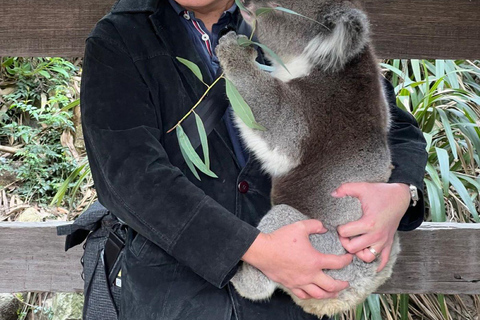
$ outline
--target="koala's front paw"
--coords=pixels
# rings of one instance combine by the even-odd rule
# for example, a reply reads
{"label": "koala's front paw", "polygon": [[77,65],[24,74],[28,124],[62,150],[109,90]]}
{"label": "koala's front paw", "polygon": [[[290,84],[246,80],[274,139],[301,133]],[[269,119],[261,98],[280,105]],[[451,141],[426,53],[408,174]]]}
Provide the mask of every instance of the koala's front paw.
{"label": "koala's front paw", "polygon": [[255,59],[257,55],[256,50],[252,47],[244,47],[239,45],[237,39],[242,38],[249,39],[243,35],[238,35],[233,31],[231,31],[219,39],[219,43],[216,48],[216,53],[219,59],[221,65],[224,71],[228,74],[228,72],[235,68],[240,68],[245,67],[246,64],[251,64]]}

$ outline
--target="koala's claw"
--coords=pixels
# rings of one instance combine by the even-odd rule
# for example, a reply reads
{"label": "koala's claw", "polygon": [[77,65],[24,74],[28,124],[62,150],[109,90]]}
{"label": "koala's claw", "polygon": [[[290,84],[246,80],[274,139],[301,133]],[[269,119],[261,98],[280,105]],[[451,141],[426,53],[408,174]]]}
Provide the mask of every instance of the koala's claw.
{"label": "koala's claw", "polygon": [[219,39],[219,43],[216,48],[216,53],[222,66],[224,70],[227,69],[252,61],[256,58],[256,50],[252,47],[243,47],[238,44],[238,38],[248,38],[244,35],[237,35],[234,31],[230,31]]}

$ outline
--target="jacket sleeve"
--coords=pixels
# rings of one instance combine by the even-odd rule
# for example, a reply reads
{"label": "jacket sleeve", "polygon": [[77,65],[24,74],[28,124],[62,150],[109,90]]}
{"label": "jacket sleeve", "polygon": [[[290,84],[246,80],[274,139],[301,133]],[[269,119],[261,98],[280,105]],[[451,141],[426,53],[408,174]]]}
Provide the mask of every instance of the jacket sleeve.
{"label": "jacket sleeve", "polygon": [[238,262],[256,238],[259,232],[256,228],[241,220],[211,198],[189,181],[177,167],[173,166],[160,142],[163,132],[158,113],[151,100],[148,89],[126,49],[121,41],[94,35],[87,38],[83,66],[81,94],[82,125],[89,162],[99,200],[104,206],[134,229],[215,286],[221,288],[229,281]]}
{"label": "jacket sleeve", "polygon": [[396,99],[393,87],[389,81],[383,78],[385,91],[390,110],[391,120],[391,126],[389,136],[389,144],[391,152],[394,169],[389,180],[390,183],[403,183],[416,186],[417,187],[420,199],[415,207],[410,207],[402,219],[399,226],[398,230],[403,231],[409,231],[415,229],[423,222],[425,209],[424,204],[424,182],[423,182],[428,155],[426,151],[426,142],[415,118],[409,113],[399,108],[396,103]]}

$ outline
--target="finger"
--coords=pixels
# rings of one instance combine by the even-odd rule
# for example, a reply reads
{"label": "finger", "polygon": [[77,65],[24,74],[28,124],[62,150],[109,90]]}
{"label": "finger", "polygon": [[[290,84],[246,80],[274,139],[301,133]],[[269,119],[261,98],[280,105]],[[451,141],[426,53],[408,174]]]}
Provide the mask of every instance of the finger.
{"label": "finger", "polygon": [[318,286],[314,284],[310,284],[308,285],[302,286],[302,289],[310,296],[315,299],[321,299],[334,298],[339,294],[336,292],[328,292],[324,290]]}
{"label": "finger", "polygon": [[341,237],[339,239],[343,247],[350,253],[354,254],[370,246],[375,245],[378,247],[383,248],[383,243],[378,242],[380,236],[372,234],[368,234],[356,237],[350,239]]}
{"label": "finger", "polygon": [[390,245],[386,247],[385,247],[381,254],[380,259],[381,257],[381,262],[378,268],[377,267],[377,272],[380,272],[387,264],[389,260],[392,246]]}
{"label": "finger", "polygon": [[304,225],[303,226],[305,227],[305,231],[309,234],[322,233],[324,233],[328,231],[319,220],[313,219],[309,219],[311,220],[304,220],[297,223]]}
{"label": "finger", "polygon": [[346,196],[357,197],[355,198],[360,198],[363,193],[364,192],[366,187],[366,183],[346,183],[344,184],[343,184],[332,193],[333,198],[334,197],[341,198]]}
{"label": "finger", "polygon": [[311,299],[313,298],[303,290],[302,289],[294,288],[296,289],[291,289],[292,293],[300,299],[304,300]]}
{"label": "finger", "polygon": [[320,269],[341,269],[343,268],[352,262],[353,257],[351,254],[339,255],[320,254],[319,259],[319,265]]}
{"label": "finger", "polygon": [[325,291],[331,293],[337,293],[349,287],[349,283],[345,281],[337,280],[334,279],[322,272],[316,278],[314,282],[314,284],[315,284]]}
{"label": "finger", "polygon": [[[367,248],[364,249],[356,253],[356,256],[363,261],[367,263],[370,263],[376,260],[376,258],[374,254]],[[376,252],[382,252],[381,249],[378,248],[378,246],[372,246],[373,250],[374,248]]]}
{"label": "finger", "polygon": [[364,217],[356,221],[350,222],[346,224],[342,225],[337,228],[337,231],[341,237],[351,237],[358,236],[364,234],[373,229],[374,225],[375,225],[375,221],[370,221],[370,219]]}

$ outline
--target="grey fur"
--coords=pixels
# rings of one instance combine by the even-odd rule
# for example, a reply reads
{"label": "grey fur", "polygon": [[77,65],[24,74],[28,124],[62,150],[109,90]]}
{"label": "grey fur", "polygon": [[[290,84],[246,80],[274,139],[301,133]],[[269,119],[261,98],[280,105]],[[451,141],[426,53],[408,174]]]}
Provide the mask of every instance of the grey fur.
{"label": "grey fur", "polygon": [[[252,109],[257,121],[269,130],[263,132],[250,129],[236,119],[247,146],[272,176],[272,200],[274,205],[257,227],[263,232],[268,233],[293,222],[312,218],[319,219],[330,232],[311,236],[312,245],[321,252],[331,254],[346,254],[339,241],[335,228],[348,222],[358,220],[362,214],[360,203],[356,198],[335,199],[330,194],[342,184],[348,182],[387,182],[392,169],[387,140],[389,117],[387,105],[380,81],[380,72],[368,37],[369,31],[368,20],[356,1],[280,0],[275,3],[310,17],[314,17],[328,28],[297,16],[279,12],[263,15],[258,19],[258,40],[272,49],[288,66],[290,74],[280,71],[281,66],[275,65],[279,73],[271,75],[259,70],[254,63],[255,50],[237,45],[237,35],[231,32],[220,39],[217,54],[227,78],[232,81]],[[244,264],[231,281],[242,296],[255,300],[268,299],[277,287],[286,291],[305,311],[319,316],[330,315],[355,307],[388,278],[400,249],[396,236],[389,262],[380,273],[376,272],[379,261],[368,264],[356,258],[350,265],[341,270],[325,270],[332,277],[350,282],[350,287],[340,293],[338,299],[318,300],[300,300],[287,289],[273,282],[251,265]],[[254,8],[269,6],[268,2],[255,0],[246,3]]]}

